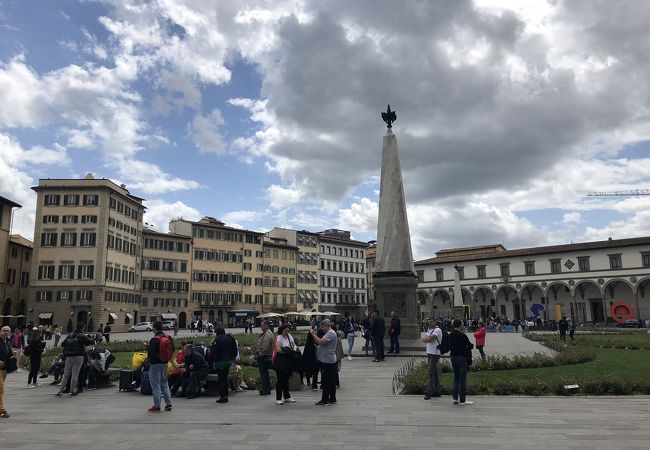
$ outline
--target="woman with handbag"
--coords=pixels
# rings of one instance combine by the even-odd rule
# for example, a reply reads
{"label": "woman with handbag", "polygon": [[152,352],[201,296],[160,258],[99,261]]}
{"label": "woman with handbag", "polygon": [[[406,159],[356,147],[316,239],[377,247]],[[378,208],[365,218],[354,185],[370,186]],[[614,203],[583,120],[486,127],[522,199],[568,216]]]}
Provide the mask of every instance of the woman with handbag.
{"label": "woman with handbag", "polygon": [[275,347],[273,357],[273,369],[277,372],[276,393],[276,404],[281,405],[285,403],[296,403],[289,391],[289,380],[294,368],[294,360],[292,353],[296,351],[296,345],[294,340],[290,333],[290,325],[284,324],[278,328],[278,334],[275,341]]}

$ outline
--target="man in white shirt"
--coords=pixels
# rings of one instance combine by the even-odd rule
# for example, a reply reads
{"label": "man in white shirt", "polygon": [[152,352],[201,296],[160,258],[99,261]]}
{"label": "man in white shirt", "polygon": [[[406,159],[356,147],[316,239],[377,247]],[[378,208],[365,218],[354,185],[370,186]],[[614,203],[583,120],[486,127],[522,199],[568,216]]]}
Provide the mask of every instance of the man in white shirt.
{"label": "man in white shirt", "polygon": [[432,397],[440,397],[440,387],[439,376],[437,367],[441,354],[438,346],[442,341],[443,334],[441,329],[437,326],[437,322],[436,318],[427,318],[428,328],[426,334],[421,340],[426,344],[426,350],[428,361],[428,385],[424,399],[428,400]]}

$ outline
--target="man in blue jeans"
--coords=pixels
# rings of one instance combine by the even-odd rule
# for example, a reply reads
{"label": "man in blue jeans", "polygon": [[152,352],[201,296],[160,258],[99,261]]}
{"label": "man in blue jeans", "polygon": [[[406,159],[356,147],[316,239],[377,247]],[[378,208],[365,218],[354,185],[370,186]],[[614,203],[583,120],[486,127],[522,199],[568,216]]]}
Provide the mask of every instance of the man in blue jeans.
{"label": "man in blue jeans", "polygon": [[269,328],[269,323],[266,319],[261,322],[261,328],[262,332],[257,341],[255,351],[255,357],[257,362],[260,375],[261,386],[260,391],[260,395],[271,395],[271,387],[269,371],[272,365],[272,359],[271,359],[274,347],[274,338]]}
{"label": "man in blue jeans", "polygon": [[155,333],[148,346],[148,355],[150,363],[149,375],[153,398],[154,405],[147,410],[150,412],[160,412],[161,393],[164,398],[166,411],[172,411],[172,406],[171,395],[168,383],[167,373],[167,369],[169,358],[161,352],[161,346],[167,347],[167,339],[169,339],[173,354],[173,341],[171,337],[162,332],[162,321],[156,321],[153,326]]}

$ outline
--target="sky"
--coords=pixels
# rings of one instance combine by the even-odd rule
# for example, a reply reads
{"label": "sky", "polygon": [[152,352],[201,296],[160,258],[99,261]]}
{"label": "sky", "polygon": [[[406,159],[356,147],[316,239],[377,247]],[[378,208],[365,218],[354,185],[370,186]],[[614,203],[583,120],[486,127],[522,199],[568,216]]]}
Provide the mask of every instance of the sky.
{"label": "sky", "polygon": [[587,192],[650,188],[650,9],[647,1],[584,0],[508,1],[268,0],[62,0],[56,1],[0,0],[0,195],[24,205],[15,214],[12,232],[33,238],[36,193],[29,189],[41,178],[78,178],[88,174],[126,184],[131,193],[146,199],[146,224],[165,232],[170,218],[198,219],[208,214],[234,226],[264,232],[276,226],[317,231],[329,228],[349,229],[355,239],[366,241],[376,238],[382,138],[387,129],[379,116],[389,102],[398,115],[393,130],[398,140],[414,257],[423,260],[443,248],[495,244],[513,248],[650,235],[650,197],[586,197]]}

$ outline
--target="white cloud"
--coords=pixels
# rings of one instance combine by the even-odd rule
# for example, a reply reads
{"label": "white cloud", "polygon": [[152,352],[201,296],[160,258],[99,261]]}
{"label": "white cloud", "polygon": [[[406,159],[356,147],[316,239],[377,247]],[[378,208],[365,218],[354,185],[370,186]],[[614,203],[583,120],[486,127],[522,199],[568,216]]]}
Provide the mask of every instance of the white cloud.
{"label": "white cloud", "polygon": [[188,134],[190,138],[195,144],[201,152],[206,153],[210,152],[219,154],[223,154],[225,150],[223,139],[218,131],[219,127],[225,123],[221,113],[218,109],[213,109],[211,113],[206,116],[200,115],[196,115],[192,121],[191,125],[188,130]]}
{"label": "white cloud", "polygon": [[563,216],[562,222],[566,224],[576,223],[576,224],[581,222],[582,221],[581,214],[577,212],[572,212],[570,213],[565,213]]}
{"label": "white cloud", "polygon": [[156,231],[166,232],[170,231],[168,226],[170,219],[181,218],[193,221],[200,219],[202,216],[198,210],[192,207],[187,205],[181,201],[177,201],[172,203],[159,199],[154,199],[143,202],[147,209],[144,216],[144,222],[153,226]]}
{"label": "white cloud", "polygon": [[357,203],[352,203],[349,209],[339,209],[338,227],[347,230],[358,232],[369,233],[374,234],[377,228],[378,212],[378,203],[364,197]]}
{"label": "white cloud", "polygon": [[229,226],[237,228],[246,228],[248,229],[259,226],[259,222],[264,218],[265,212],[240,210],[241,211],[232,211],[221,216],[221,219]]}
{"label": "white cloud", "polygon": [[289,186],[285,187],[277,185],[272,185],[267,188],[266,193],[267,198],[270,203],[270,207],[274,209],[281,209],[300,202],[303,194],[294,186]]}

